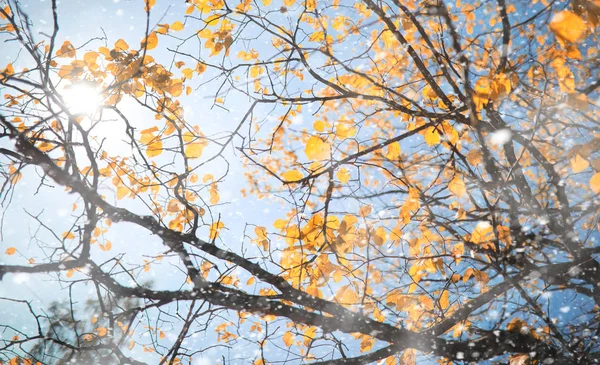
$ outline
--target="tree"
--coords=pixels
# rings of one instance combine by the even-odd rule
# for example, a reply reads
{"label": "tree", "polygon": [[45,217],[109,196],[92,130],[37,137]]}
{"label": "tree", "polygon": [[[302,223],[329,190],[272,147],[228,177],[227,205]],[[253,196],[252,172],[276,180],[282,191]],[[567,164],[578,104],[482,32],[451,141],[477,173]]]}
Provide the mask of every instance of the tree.
{"label": "tree", "polygon": [[[0,29],[10,63],[0,65],[0,86],[4,99],[0,107],[0,157],[5,229],[21,216],[28,218],[3,236],[0,274],[5,308],[13,308],[19,320],[1,320],[0,363],[53,364],[76,361],[112,363],[210,364],[404,364],[427,363],[594,364],[600,361],[599,215],[600,165],[598,26],[600,5],[596,0],[552,1],[442,1],[189,0],[172,7],[150,0],[132,5],[144,19],[127,37],[110,37],[104,30],[123,26],[110,21],[78,43],[60,30],[68,5],[51,0],[51,21],[45,27],[17,0],[1,0]],[[51,307],[24,292],[25,280],[35,292],[54,287]]]}

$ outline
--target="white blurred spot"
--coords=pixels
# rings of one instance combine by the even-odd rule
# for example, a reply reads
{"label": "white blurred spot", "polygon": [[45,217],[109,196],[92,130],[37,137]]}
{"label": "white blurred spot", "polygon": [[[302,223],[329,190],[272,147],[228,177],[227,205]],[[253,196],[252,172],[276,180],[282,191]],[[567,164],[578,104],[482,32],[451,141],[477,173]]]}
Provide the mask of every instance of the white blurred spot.
{"label": "white blurred spot", "polygon": [[503,145],[507,143],[511,140],[512,134],[511,130],[509,129],[503,129],[496,131],[491,134],[490,137],[491,142],[496,145]]}
{"label": "white blurred spot", "polygon": [[29,275],[24,273],[20,273],[15,275],[14,274],[13,281],[15,284],[21,284],[26,283],[29,279]]}

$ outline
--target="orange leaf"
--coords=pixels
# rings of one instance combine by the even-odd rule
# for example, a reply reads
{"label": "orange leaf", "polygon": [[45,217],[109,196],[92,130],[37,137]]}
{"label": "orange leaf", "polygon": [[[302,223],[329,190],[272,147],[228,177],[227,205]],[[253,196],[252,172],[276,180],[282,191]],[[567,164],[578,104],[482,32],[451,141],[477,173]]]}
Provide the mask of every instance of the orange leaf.
{"label": "orange leaf", "polygon": [[581,156],[579,154],[575,154],[577,155],[570,161],[571,167],[571,168],[575,174],[584,170],[589,166],[589,162]]}
{"label": "orange leaf", "polygon": [[590,187],[595,194],[600,194],[600,173],[596,173],[589,181]]}
{"label": "orange leaf", "polygon": [[124,51],[128,50],[129,46],[128,45],[123,39],[119,39],[115,44],[115,49],[117,49],[119,51]]}
{"label": "orange leaf", "polygon": [[156,1],[157,0],[145,0],[145,11],[148,12],[149,12],[151,8],[155,5]]}
{"label": "orange leaf", "polygon": [[222,222],[215,222],[217,223],[213,223],[210,227],[209,236],[211,240],[213,240],[217,238],[221,229],[224,227],[224,223]]}
{"label": "orange leaf", "polygon": [[16,248],[14,247],[10,247],[6,249],[5,253],[8,255],[12,255],[16,252]]}
{"label": "orange leaf", "polygon": [[580,40],[587,28],[587,25],[583,19],[571,11],[565,10],[555,14],[552,19],[549,26],[551,31],[560,39],[572,43],[574,43]]}
{"label": "orange leaf", "polygon": [[391,356],[387,358],[385,362],[385,365],[395,365],[397,364],[397,360],[396,356]]}
{"label": "orange leaf", "polygon": [[289,347],[293,344],[294,336],[290,331],[287,331],[283,336],[283,340],[287,347]]}
{"label": "orange leaf", "polygon": [[75,237],[75,235],[71,232],[64,232],[62,235],[63,238],[66,239],[74,239]]}
{"label": "orange leaf", "polygon": [[347,305],[356,303],[358,299],[358,295],[350,285],[346,285],[342,287],[341,287],[336,296],[337,301],[341,303],[342,304],[347,304]]}
{"label": "orange leaf", "polygon": [[449,294],[447,290],[444,290],[441,295],[439,300],[440,306],[442,310],[446,310],[449,306]]}
{"label": "orange leaf", "polygon": [[417,352],[415,349],[407,349],[409,350],[404,350],[404,352],[400,358],[400,365],[414,365],[416,364]]}

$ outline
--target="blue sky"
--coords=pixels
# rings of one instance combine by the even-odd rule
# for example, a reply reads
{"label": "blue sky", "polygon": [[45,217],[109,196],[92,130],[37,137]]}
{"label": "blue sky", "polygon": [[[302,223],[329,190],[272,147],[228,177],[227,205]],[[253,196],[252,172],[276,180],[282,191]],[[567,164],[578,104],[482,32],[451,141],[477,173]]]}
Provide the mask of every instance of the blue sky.
{"label": "blue sky", "polygon": [[[60,188],[45,188],[37,192],[39,178],[32,168],[26,170],[22,181],[16,188],[12,204],[4,211],[2,235],[0,245],[0,263],[24,263],[30,258],[42,258],[44,254],[31,237],[36,232],[38,238],[58,244],[50,234],[42,229],[38,233],[39,226],[27,213],[38,215],[41,221],[61,232],[68,230],[75,221],[80,209],[73,212],[72,206],[78,198]],[[137,47],[144,33],[145,17],[142,1],[70,1],[59,2],[60,25],[59,44],[67,39],[77,47],[91,38],[107,36],[106,42],[110,47],[119,39],[124,38],[132,48]],[[239,154],[229,146],[224,155],[229,162],[229,175],[220,186],[221,200],[227,203],[214,209],[214,216],[221,215],[227,229],[221,235],[221,246],[238,250],[245,246],[251,252],[257,252],[243,236],[246,223],[264,225],[271,231],[271,223],[282,216],[282,205],[274,199],[258,201],[251,197],[243,198],[239,190],[244,187],[243,168]],[[213,106],[214,84],[199,87],[191,95],[181,98],[184,104],[186,120],[192,124],[198,124],[206,135],[214,135],[233,130],[251,103],[238,93],[227,97],[226,110]],[[131,225],[120,223],[115,225],[106,236],[114,245],[108,254],[96,249],[93,254],[97,257],[108,259],[121,252],[128,252],[124,260],[129,263],[137,263],[165,251],[165,246],[155,237],[140,229],[132,229]],[[34,307],[40,308],[50,302],[68,296],[67,290],[54,281],[53,275],[10,275],[0,282],[0,295],[34,300]],[[178,258],[167,258],[160,265],[154,264],[149,272],[141,275],[139,280],[152,280],[156,288],[173,289],[185,281],[185,275],[176,269]],[[41,34],[51,32],[50,1],[28,1],[24,8],[33,21],[35,31]],[[159,0],[153,10],[150,23],[170,23],[180,19],[187,6],[183,1],[172,2]],[[107,123],[98,130],[108,141],[107,149],[114,154],[129,152],[127,145],[122,143],[120,136],[124,131],[124,126]],[[139,131],[155,124],[154,116],[133,103],[125,101],[122,106],[127,115],[136,116],[131,120]],[[31,326],[21,305],[11,304],[1,308],[11,324],[18,326]],[[161,51],[167,45],[176,43],[160,36],[159,47],[150,54],[166,66],[173,60],[172,53]],[[0,58],[0,66],[13,61],[18,49],[14,42],[3,44],[3,54]],[[225,171],[224,161],[218,159],[203,168],[199,175],[210,173],[217,176]],[[565,300],[554,301],[551,312],[568,320],[568,312],[560,310],[569,305],[570,297],[564,296]],[[295,127],[299,129],[312,126],[311,108],[305,107],[301,118],[297,118]],[[198,364],[211,363],[220,358],[222,349],[216,349],[206,353]],[[214,333],[210,330],[195,339],[199,343],[216,341]],[[76,289],[79,296],[93,295],[93,288],[79,284]],[[139,203],[124,200],[119,203],[135,211],[144,209]],[[10,257],[1,254],[5,248],[17,246],[21,251]],[[232,352],[226,355],[235,358],[255,355],[242,352]],[[97,40],[84,48],[91,50],[103,45],[104,41]],[[197,86],[210,76],[210,72],[193,80]],[[256,110],[260,117],[270,112],[266,106]],[[412,144],[423,143],[420,135],[407,142]],[[207,157],[217,150],[212,147],[204,151]],[[345,203],[339,203],[335,209],[346,210]],[[16,62],[15,67],[24,67],[28,64]],[[348,210],[354,210],[356,202],[352,203]],[[253,236],[253,226],[246,230]],[[168,331],[168,338],[177,331]],[[205,228],[201,233],[206,235],[209,229]]]}

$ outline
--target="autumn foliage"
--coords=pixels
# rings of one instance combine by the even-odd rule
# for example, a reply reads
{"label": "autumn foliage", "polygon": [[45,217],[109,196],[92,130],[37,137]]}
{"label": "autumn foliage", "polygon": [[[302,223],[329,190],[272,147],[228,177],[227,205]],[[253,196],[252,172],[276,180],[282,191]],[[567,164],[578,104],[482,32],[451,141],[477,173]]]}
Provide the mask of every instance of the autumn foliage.
{"label": "autumn foliage", "polygon": [[[598,33],[600,2],[596,0],[554,1],[470,0],[390,1],[301,0],[187,0],[169,8],[159,0],[136,0],[138,23],[132,34],[114,39],[99,29],[90,29],[85,42],[77,42],[60,29],[65,2],[49,1],[51,18],[44,31],[18,0],[0,0],[0,40],[4,41],[0,63],[0,151],[1,197],[7,223],[19,212],[25,217],[0,244],[0,300],[22,320],[0,320],[0,364],[65,364],[71,362],[113,364],[411,364],[423,363],[596,364],[600,359],[600,233],[600,129]],[[38,301],[20,286],[26,279],[31,288],[53,287],[54,301]],[[120,27],[107,20],[103,28]]]}

